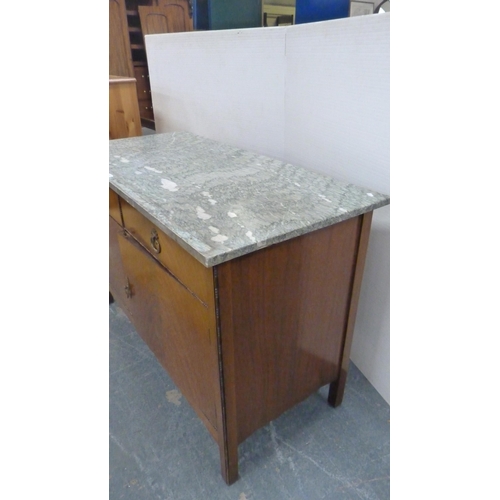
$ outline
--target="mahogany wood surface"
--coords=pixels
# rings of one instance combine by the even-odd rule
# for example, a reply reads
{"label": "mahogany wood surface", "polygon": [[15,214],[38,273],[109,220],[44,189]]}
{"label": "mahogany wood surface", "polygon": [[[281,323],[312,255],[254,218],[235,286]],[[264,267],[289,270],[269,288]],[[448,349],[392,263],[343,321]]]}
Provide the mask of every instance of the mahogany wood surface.
{"label": "mahogany wood surface", "polygon": [[148,102],[152,108],[151,97],[151,92],[149,76],[148,71],[148,67],[144,65],[138,65],[134,67],[134,75],[136,79],[137,93],[139,101],[139,105],[143,104],[147,105]]}
{"label": "mahogany wood surface", "polygon": [[[238,429],[237,422],[235,388],[234,382],[236,370],[235,364],[233,335],[226,335],[222,343],[220,300],[219,291],[218,273],[219,265],[214,270],[215,302],[217,322],[217,337],[219,349],[220,382],[221,390],[222,408],[219,437],[218,443],[219,447],[222,476],[228,485],[236,481],[238,477]],[[232,310],[231,301],[232,297],[230,295],[226,298],[228,310]],[[231,318],[225,318],[229,322]]]}
{"label": "mahogany wood surface", "polygon": [[220,322],[224,368],[229,367],[224,377],[226,395],[234,392],[236,415],[230,418],[237,422],[237,441],[241,442],[258,429],[323,386],[338,379],[350,300],[349,293],[354,273],[356,249],[361,222],[359,217],[270,247],[218,266]]}
{"label": "mahogany wood surface", "polygon": [[342,357],[340,372],[336,380],[330,384],[328,400],[329,404],[335,407],[340,405],[343,398],[347,376],[355,322],[361,286],[365,263],[373,212],[369,212],[361,216],[361,226],[357,248],[355,273],[353,277],[352,286],[348,296],[350,301]]}

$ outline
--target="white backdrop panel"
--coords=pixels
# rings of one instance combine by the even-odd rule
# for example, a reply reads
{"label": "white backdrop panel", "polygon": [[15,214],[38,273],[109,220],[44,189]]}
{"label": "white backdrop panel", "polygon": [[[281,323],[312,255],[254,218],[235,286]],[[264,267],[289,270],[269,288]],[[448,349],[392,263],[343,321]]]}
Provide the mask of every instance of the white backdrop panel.
{"label": "white backdrop panel", "polygon": [[[380,14],[298,25],[288,29],[286,41],[285,130],[285,156],[286,160],[389,195],[390,188],[390,14]],[[351,354],[351,358],[386,400],[390,402],[390,276],[389,272],[390,238],[390,207],[374,211],[371,235]]]}
{"label": "white backdrop panel", "polygon": [[284,97],[283,93],[285,72],[284,45],[285,29],[243,29],[169,34],[145,36],[156,127],[157,132],[183,130],[241,147],[243,142],[245,148],[276,157],[282,157],[284,149]]}
{"label": "white backdrop panel", "polygon": [[[184,130],[298,164],[383,193],[389,193],[389,30],[390,14],[380,14],[286,27],[198,32],[146,36],[146,42],[157,132]],[[360,300],[351,358],[388,403],[390,394],[389,269],[390,208],[375,210]]]}

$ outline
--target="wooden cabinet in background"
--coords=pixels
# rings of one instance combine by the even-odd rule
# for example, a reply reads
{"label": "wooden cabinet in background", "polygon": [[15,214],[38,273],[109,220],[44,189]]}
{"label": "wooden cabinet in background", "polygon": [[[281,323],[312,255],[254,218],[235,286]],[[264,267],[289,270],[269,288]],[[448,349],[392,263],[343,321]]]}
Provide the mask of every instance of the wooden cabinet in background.
{"label": "wooden cabinet in background", "polygon": [[126,12],[125,0],[109,0],[109,74],[114,75],[133,77],[133,71],[132,55],[128,30],[128,22]]}
{"label": "wooden cabinet in background", "polygon": [[[109,74],[132,77],[137,79],[137,97],[142,125],[154,129],[154,117],[149,80],[149,73],[146,54],[144,36],[146,34],[188,31],[193,31],[191,7],[189,0],[109,0],[109,49],[110,67]],[[139,11],[143,11],[142,18]]]}
{"label": "wooden cabinet in background", "polygon": [[137,96],[136,85],[136,79],[128,77],[114,76],[109,75],[109,139],[114,139],[139,136],[142,135],[141,121]]}
{"label": "wooden cabinet in background", "polygon": [[145,119],[154,121],[151,92],[149,77],[148,67],[146,63],[141,64],[134,65],[134,74],[137,84],[137,94],[140,116]]}
{"label": "wooden cabinet in background", "polygon": [[189,6],[187,0],[158,0],[158,5],[152,6],[138,6],[139,13],[143,35],[152,34],[191,31],[193,30],[192,20],[189,16]]}

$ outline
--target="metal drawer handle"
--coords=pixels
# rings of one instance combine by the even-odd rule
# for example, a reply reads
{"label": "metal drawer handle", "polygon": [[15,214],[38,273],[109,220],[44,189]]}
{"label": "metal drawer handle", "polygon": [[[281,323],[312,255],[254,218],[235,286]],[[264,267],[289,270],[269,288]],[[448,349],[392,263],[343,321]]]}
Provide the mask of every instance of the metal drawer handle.
{"label": "metal drawer handle", "polygon": [[156,230],[157,229],[152,229],[150,238],[150,242],[152,247],[155,252],[159,254],[161,251],[161,246],[159,240],[159,236]]}
{"label": "metal drawer handle", "polygon": [[127,299],[129,299],[133,296],[132,287],[127,277],[127,283],[125,287],[124,286],[125,292]]}

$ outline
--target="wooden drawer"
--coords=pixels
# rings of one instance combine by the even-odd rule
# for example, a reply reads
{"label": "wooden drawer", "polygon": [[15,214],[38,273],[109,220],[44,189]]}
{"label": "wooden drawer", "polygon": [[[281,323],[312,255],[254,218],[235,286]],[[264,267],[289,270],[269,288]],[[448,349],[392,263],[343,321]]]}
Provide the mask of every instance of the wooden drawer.
{"label": "wooden drawer", "polygon": [[119,203],[119,198],[117,194],[111,189],[109,189],[109,215],[117,222],[121,225],[123,225],[121,215]]}
{"label": "wooden drawer", "polygon": [[151,255],[169,269],[188,289],[195,294],[206,304],[212,304],[214,292],[212,268],[206,268],[168,236],[124,200],[120,199],[124,226],[148,251]]}

